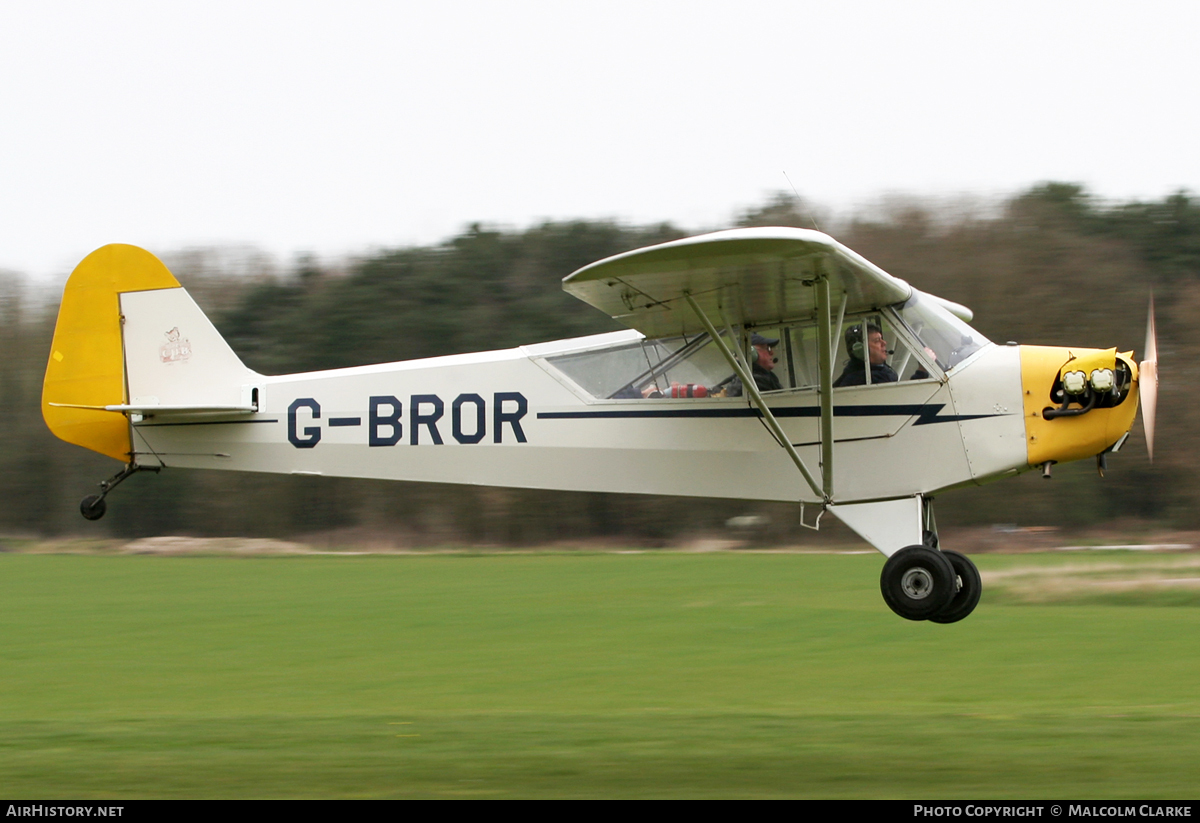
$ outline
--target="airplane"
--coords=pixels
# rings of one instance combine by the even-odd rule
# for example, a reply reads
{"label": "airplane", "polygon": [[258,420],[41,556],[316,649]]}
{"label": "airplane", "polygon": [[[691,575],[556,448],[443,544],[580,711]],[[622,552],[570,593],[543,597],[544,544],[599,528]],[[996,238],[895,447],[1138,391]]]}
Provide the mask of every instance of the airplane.
{"label": "airplane", "polygon": [[131,245],[105,245],[82,260],[65,286],[44,381],[42,415],[55,436],[121,461],[125,467],[80,504],[89,521],[104,516],[106,495],[135,472],[194,468],[553,489],[798,502],[803,525],[818,529],[823,513],[833,514],[886,557],[879,582],[885,603],[902,618],[953,624],[975,610],[983,584],[970,559],[940,545],[932,500],[943,490],[985,483],[1057,463],[1095,457],[1100,468],[1126,442],[1140,402],[1151,457],[1158,363],[1151,302],[1145,359],[1137,364],[1132,352],[992,343],[969,325],[973,312],[890,275],[824,233],[796,228],[739,228],[668,242],[601,259],[563,278],[563,289],[627,326],[621,331],[492,351],[278,376],[265,376],[247,368],[168,269],[151,253]]}

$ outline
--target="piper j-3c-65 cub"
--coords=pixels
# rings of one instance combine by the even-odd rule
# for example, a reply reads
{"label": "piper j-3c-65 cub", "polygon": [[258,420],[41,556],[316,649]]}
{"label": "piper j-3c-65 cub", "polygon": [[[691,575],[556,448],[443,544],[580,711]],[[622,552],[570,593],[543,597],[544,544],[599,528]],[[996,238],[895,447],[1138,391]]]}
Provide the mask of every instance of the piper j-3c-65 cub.
{"label": "piper j-3c-65 cub", "polygon": [[122,461],[126,467],[80,504],[88,520],[104,515],[104,495],[135,471],[168,467],[221,469],[552,489],[795,501],[814,510],[801,519],[815,527],[825,510],[834,514],[887,557],[880,580],[884,600],[902,618],[950,623],[969,615],[980,597],[980,576],[962,554],[939,548],[931,497],[942,489],[981,483],[1055,463],[1095,456],[1101,464],[1126,441],[1140,398],[1149,442],[1157,377],[1152,327],[1141,369],[1128,352],[992,344],[971,327],[968,308],[918,291],[821,233],[786,227],[723,231],[628,252],[591,264],[564,278],[565,290],[618,320],[629,330],[497,351],[282,376],[262,376],[246,367],[159,259],[135,246],[109,244],[83,259],[66,284],[44,382],[43,415],[54,435]]}

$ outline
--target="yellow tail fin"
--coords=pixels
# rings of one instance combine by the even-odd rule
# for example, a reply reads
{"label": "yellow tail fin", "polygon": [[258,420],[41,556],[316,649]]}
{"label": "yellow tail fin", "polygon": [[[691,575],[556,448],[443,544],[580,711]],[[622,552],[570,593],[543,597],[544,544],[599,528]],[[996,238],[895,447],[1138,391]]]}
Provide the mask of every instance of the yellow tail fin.
{"label": "yellow tail fin", "polygon": [[43,384],[42,413],[47,426],[58,438],[128,463],[132,447],[128,421],[124,414],[95,408],[127,403],[127,395],[119,294],[123,293],[179,287],[178,281],[156,256],[132,245],[110,244],[91,253],[76,267],[65,286]]}

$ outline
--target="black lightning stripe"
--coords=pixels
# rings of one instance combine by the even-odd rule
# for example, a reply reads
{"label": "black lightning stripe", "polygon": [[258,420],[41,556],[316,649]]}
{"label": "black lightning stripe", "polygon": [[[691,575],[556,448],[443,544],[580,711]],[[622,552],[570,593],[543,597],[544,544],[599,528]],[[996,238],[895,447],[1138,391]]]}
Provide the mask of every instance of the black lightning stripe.
{"label": "black lightning stripe", "polygon": [[[732,408],[684,409],[639,409],[595,410],[571,412],[538,412],[537,419],[667,419],[690,418],[754,418],[762,416],[758,408]],[[893,416],[918,417],[912,425],[923,425],[1004,416],[999,414],[953,415],[939,415],[946,404],[886,404],[866,406],[833,406],[834,417],[888,417]],[[777,418],[819,418],[820,407],[785,407],[771,410]]]}

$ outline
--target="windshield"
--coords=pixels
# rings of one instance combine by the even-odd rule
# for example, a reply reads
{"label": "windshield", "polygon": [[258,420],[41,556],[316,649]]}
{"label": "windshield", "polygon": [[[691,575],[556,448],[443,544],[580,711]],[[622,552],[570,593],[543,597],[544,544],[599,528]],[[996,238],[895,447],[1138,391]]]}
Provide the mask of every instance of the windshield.
{"label": "windshield", "polygon": [[930,298],[914,290],[913,296],[898,309],[898,313],[911,330],[928,349],[932,350],[939,364],[945,371],[949,371],[973,353],[989,343],[988,339]]}

